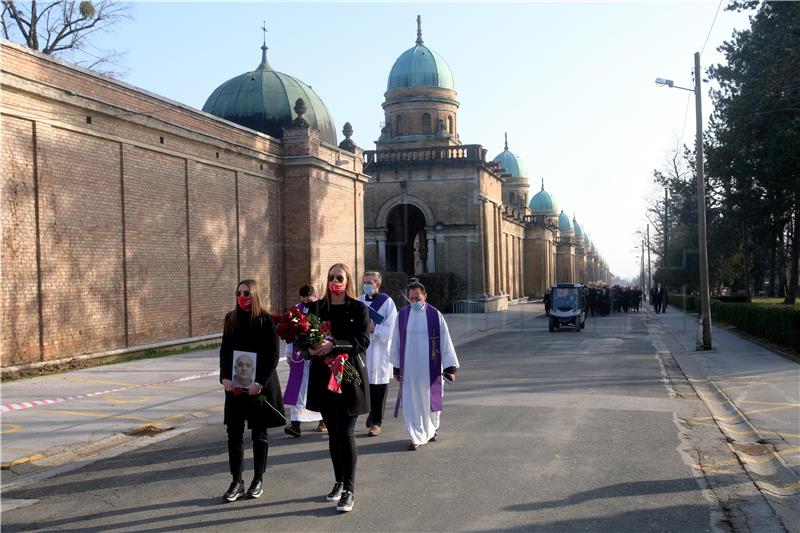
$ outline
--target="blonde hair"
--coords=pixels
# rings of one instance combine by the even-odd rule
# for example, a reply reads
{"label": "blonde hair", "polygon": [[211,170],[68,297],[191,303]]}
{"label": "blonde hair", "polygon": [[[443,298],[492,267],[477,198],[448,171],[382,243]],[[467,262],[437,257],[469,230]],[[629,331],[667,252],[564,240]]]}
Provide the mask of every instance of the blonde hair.
{"label": "blonde hair", "polygon": [[[335,268],[340,268],[345,274],[346,284],[345,295],[351,299],[356,299],[357,297],[352,274],[348,266],[343,263],[336,263],[329,268],[327,276],[330,276],[331,271]],[[326,279],[324,300],[326,305],[330,305],[330,299],[331,295],[327,278]]]}

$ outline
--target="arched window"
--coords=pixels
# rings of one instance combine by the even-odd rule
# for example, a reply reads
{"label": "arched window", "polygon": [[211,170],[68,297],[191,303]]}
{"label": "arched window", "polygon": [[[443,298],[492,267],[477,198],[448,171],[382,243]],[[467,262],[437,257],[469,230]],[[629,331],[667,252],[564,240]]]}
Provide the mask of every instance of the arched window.
{"label": "arched window", "polygon": [[403,119],[402,115],[397,115],[395,123],[396,129],[396,135],[403,135]]}
{"label": "arched window", "polygon": [[448,116],[447,119],[447,131],[451,134],[455,133],[454,132],[454,121],[452,116]]}
{"label": "arched window", "polygon": [[423,113],[421,120],[421,125],[422,133],[427,134],[432,133],[431,122],[431,116],[427,113]]}

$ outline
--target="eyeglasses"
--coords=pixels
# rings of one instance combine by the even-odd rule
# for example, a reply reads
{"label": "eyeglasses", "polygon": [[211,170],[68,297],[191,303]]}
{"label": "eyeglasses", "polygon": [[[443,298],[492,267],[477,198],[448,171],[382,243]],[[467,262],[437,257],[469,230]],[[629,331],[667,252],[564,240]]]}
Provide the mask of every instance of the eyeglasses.
{"label": "eyeglasses", "polygon": [[236,294],[237,298],[239,296],[250,297],[251,293],[249,290],[239,291],[237,290],[235,294]]}
{"label": "eyeglasses", "polygon": [[332,281],[343,282],[345,281],[345,277],[341,275],[336,275],[338,276],[328,276],[328,281]]}

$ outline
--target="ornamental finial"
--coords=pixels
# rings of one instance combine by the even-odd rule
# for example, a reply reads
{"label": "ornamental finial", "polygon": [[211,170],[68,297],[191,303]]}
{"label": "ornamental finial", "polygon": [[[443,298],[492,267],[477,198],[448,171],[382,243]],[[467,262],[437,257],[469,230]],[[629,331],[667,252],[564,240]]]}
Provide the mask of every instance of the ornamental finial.
{"label": "ornamental finial", "polygon": [[544,180],[542,176],[541,181],[541,190],[544,191]]}
{"label": "ornamental finial", "polygon": [[267,31],[265,19],[261,28],[263,32],[263,43],[261,48],[262,52],[262,60],[257,70],[271,70],[270,66],[267,59],[267,52],[268,48],[266,45],[266,35]]}
{"label": "ornamental finial", "polygon": [[508,148],[508,141],[507,132],[504,133],[505,137],[505,149],[507,152]]}
{"label": "ornamental finial", "polygon": [[418,15],[416,21],[417,19],[417,37],[416,44],[419,45],[423,44],[421,25],[421,17],[422,16]]}

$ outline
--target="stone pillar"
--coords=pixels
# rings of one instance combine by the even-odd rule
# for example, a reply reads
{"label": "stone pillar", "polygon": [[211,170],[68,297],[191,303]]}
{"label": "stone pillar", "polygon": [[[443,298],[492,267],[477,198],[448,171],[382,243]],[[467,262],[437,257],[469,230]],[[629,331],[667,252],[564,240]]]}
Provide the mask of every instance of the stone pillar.
{"label": "stone pillar", "polygon": [[435,253],[436,248],[435,243],[435,239],[431,237],[428,237],[427,242],[427,258],[426,268],[427,272],[436,272]]}
{"label": "stone pillar", "polygon": [[387,267],[386,257],[387,253],[386,245],[387,247],[387,242],[385,238],[378,238],[376,242],[377,244],[377,251],[379,268],[383,271],[385,271]]}

